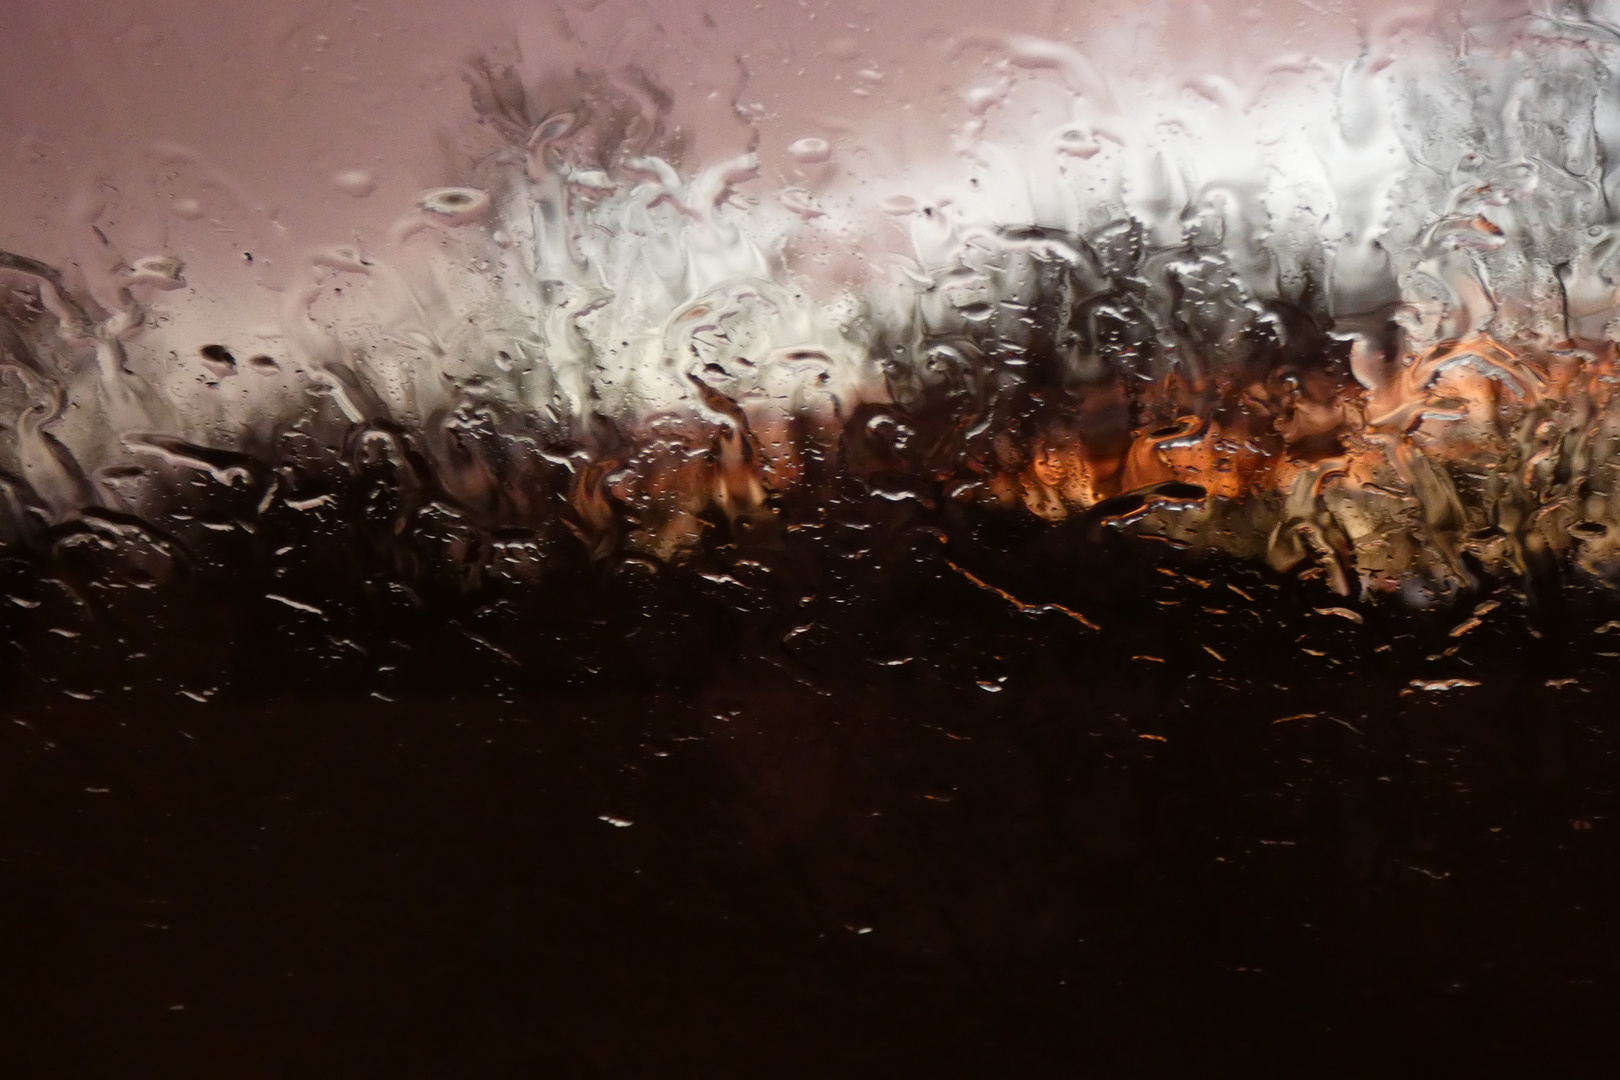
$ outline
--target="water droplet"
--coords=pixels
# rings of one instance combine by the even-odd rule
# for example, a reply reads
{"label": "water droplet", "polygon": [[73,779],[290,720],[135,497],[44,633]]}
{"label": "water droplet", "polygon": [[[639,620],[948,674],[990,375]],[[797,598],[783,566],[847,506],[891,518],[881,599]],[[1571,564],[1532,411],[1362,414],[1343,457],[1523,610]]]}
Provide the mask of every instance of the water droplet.
{"label": "water droplet", "polygon": [[812,136],[798,139],[789,145],[788,153],[802,165],[821,164],[831,159],[831,148],[827,140]]}
{"label": "water droplet", "polygon": [[372,194],[377,189],[377,180],[371,172],[363,169],[348,169],[337,173],[332,180],[334,186],[344,193],[356,198],[363,198]]}
{"label": "water droplet", "polygon": [[420,206],[432,216],[448,224],[457,226],[470,224],[481,220],[490,209],[490,197],[485,191],[469,188],[441,188],[424,193],[419,202]]}

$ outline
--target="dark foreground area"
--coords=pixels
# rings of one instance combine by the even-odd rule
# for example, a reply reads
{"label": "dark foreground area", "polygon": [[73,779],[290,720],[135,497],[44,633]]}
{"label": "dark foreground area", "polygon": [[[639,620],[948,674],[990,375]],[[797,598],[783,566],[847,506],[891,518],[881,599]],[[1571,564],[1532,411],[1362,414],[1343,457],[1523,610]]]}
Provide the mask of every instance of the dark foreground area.
{"label": "dark foreground area", "polygon": [[[1122,536],[982,526],[952,536],[880,515],[869,520],[745,552],[725,545],[684,570],[574,565],[534,540],[545,574],[406,586],[318,554],[228,559],[169,578],[112,542],[8,561],[0,741],[0,1053],[8,1077],[339,1078],[1321,1077],[1599,1075],[1620,1049],[1619,658],[1601,588],[1490,583],[1428,611],[1335,599],[1320,586]],[[1482,602],[1481,624],[1452,635]]]}

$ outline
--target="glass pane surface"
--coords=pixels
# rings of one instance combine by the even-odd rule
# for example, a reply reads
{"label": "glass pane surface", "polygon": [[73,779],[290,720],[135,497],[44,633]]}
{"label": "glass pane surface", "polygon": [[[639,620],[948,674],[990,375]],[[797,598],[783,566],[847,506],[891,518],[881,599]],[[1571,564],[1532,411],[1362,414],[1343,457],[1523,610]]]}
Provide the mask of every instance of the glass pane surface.
{"label": "glass pane surface", "polygon": [[892,3],[717,0],[222,5],[11,0],[0,49],[0,817],[0,1056],[8,1076],[709,1078],[1600,1075],[1616,1052],[1620,583],[1620,6],[1607,3]]}

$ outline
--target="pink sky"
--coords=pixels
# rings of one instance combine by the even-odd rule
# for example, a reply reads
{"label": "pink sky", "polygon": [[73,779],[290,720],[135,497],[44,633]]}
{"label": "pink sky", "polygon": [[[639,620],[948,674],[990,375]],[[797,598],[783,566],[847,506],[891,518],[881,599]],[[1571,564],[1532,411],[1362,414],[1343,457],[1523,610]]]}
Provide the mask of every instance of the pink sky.
{"label": "pink sky", "polygon": [[[560,5],[492,0],[417,0],[214,2],[192,0],[10,0],[0,52],[8,89],[0,98],[0,141],[7,184],[0,216],[0,242],[54,261],[79,256],[86,216],[116,188],[115,209],[100,223],[129,245],[173,246],[159,214],[148,213],[154,167],[180,153],[239,204],[203,208],[236,229],[255,217],[274,222],[273,231],[297,243],[331,242],[383,227],[424,188],[449,180],[435,134],[468,128],[471,114],[459,64],[474,49],[518,56],[529,77],[560,68],[640,63],[673,91],[703,160],[740,150],[751,132],[730,113],[743,56],[750,73],[744,99],[762,105],[761,152],[768,165],[793,138],[847,127],[881,133],[876,143],[902,155],[937,151],[937,98],[964,82],[945,50],[945,38],[972,27],[1035,34],[1075,44],[1110,71],[1171,64],[1237,79],[1263,55],[1307,51],[1337,61],[1354,52],[1364,24],[1398,8],[1390,3],[1334,4],[1317,0],[1143,4],[1133,0],[1065,4],[1054,0],[938,0],[911,4],[848,0],[569,1]],[[357,168],[375,176],[376,192],[359,199],[331,181]]]}

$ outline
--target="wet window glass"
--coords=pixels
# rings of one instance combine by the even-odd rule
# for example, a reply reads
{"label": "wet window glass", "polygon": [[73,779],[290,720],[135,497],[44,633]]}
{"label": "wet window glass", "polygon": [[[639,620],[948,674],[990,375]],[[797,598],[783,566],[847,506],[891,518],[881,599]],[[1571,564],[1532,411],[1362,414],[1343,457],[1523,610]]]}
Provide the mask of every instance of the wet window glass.
{"label": "wet window glass", "polygon": [[864,0],[223,5],[12,0],[0,60],[0,915],[0,1026],[24,1076],[986,1077],[1594,1072],[1614,1051],[1617,734],[1606,704],[1620,687],[1620,217],[1620,6],[1609,2],[869,3]]}

